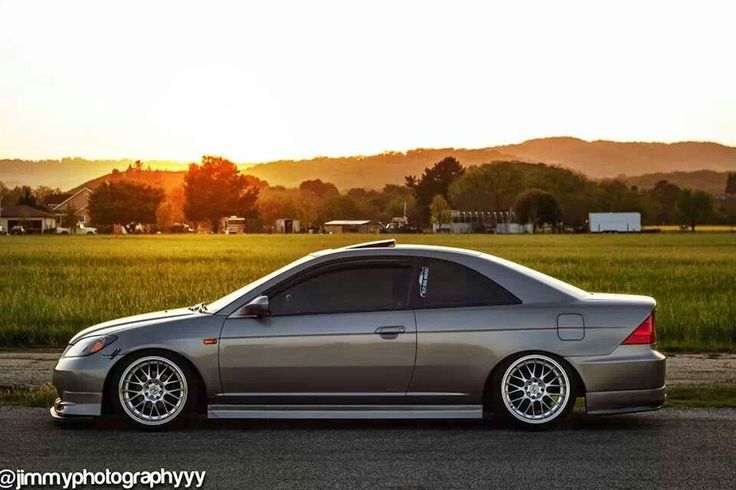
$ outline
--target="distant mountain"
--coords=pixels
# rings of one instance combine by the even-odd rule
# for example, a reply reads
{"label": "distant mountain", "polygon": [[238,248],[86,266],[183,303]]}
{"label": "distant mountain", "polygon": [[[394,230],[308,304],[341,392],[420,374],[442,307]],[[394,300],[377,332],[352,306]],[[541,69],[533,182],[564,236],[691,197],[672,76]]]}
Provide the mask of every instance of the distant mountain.
{"label": "distant mountain", "polygon": [[[89,160],[81,158],[64,158],[59,160],[45,160],[35,161],[12,159],[0,159],[0,181],[9,187],[24,185],[36,186],[43,185],[64,190],[70,189],[90,180],[109,173],[116,169],[123,171],[135,162],[131,159],[111,160]],[[144,166],[160,170],[174,170],[181,169],[186,170],[186,165],[181,163],[168,161],[146,161]]]}
{"label": "distant mountain", "polygon": [[493,147],[497,151],[514,155],[522,160],[556,164],[577,170],[593,178],[612,177],[623,175],[632,176],[658,172],[691,171],[704,169],[722,171],[736,171],[736,148],[710,142],[679,142],[675,143],[617,142],[601,140],[589,141],[568,137],[553,137],[530,140],[517,144]]}
{"label": "distant mountain", "polygon": [[[387,152],[371,156],[321,157],[305,160],[284,160],[255,164],[238,163],[239,168],[247,173],[268,181],[271,185],[295,186],[305,180],[318,178],[333,183],[343,190],[355,187],[379,189],[389,183],[402,185],[406,175],[418,175],[427,167],[447,156],[455,156],[465,167],[500,160],[513,160],[553,164],[573,169],[594,178],[613,178],[621,175],[640,176],[647,174],[709,170],[719,172],[736,171],[736,148],[708,142],[653,143],[600,141],[589,141],[568,137],[553,137],[530,140],[517,144],[475,149],[417,149],[404,152]],[[75,158],[40,162],[13,160],[0,160],[0,180],[9,186],[24,184],[33,186],[42,185],[67,189],[109,173],[114,169],[125,170],[132,160],[116,160],[94,161]],[[184,171],[187,167],[182,162],[147,162],[143,165],[154,170]]]}
{"label": "distant mountain", "polygon": [[465,167],[498,160],[518,160],[517,157],[491,149],[447,149],[416,149],[405,152],[388,152],[371,156],[341,157],[319,157],[309,160],[284,160],[254,165],[247,168],[245,172],[267,181],[272,185],[297,186],[305,180],[318,178],[335,184],[341,190],[357,187],[380,189],[387,184],[404,185],[406,175],[420,175],[425,168],[448,156],[455,156]]}
{"label": "distant mountain", "polygon": [[698,170],[700,171],[684,172],[680,171],[663,173],[654,173],[637,176],[621,176],[617,178],[632,186],[636,186],[643,189],[653,188],[660,180],[666,180],[681,187],[685,187],[697,190],[702,190],[711,194],[717,195],[724,194],[728,175],[728,172],[720,172],[709,170]]}

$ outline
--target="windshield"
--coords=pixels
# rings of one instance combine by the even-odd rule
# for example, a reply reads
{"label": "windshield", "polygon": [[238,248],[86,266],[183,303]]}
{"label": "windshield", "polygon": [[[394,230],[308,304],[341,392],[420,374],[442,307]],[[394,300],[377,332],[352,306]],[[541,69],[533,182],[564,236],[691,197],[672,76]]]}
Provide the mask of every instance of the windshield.
{"label": "windshield", "polygon": [[233,292],[221,298],[206,304],[205,307],[208,312],[215,313],[238,299],[248,292],[257,287],[288,270],[294,267],[314,259],[314,255],[308,255],[288,264],[283,267],[276,270],[267,275],[260,278]]}

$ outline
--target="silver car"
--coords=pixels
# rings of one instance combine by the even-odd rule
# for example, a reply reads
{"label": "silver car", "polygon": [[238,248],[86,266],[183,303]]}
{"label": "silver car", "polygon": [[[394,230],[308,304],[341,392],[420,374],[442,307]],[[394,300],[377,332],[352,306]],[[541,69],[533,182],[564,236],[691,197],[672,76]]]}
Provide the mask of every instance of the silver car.
{"label": "silver car", "polygon": [[655,350],[655,299],[643,296],[590,293],[517,264],[479,252],[453,248],[395,244],[393,239],[312,253],[212,303],[104,322],[74,335],[54,370],[54,382],[60,395],[50,412],[56,418],[120,414],[140,427],[163,427],[197,412],[214,419],[243,418],[373,418],[480,418],[491,411],[518,425],[539,427],[555,424],[571,412],[577,397],[584,397],[588,414],[610,414],[658,409],[665,400],[665,357]]}

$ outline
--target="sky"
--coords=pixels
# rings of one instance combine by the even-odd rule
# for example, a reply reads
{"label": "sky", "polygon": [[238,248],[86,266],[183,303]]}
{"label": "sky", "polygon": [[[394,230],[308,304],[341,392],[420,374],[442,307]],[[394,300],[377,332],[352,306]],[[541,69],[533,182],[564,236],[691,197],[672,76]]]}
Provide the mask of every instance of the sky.
{"label": "sky", "polygon": [[0,0],[0,158],[57,158],[68,156],[196,161],[204,154],[218,154],[239,162],[375,153],[421,147],[486,147],[539,137],[567,135],[590,139],[649,141],[708,140],[736,146],[736,35],[734,2],[616,1],[358,1],[261,1],[257,2],[73,1]]}

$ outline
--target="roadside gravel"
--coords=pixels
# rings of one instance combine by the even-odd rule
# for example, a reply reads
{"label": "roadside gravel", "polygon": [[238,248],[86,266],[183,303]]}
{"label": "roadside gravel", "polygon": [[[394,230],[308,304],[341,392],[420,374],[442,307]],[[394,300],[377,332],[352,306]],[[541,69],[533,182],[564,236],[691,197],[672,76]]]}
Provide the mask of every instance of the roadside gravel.
{"label": "roadside gravel", "polygon": [[[669,354],[667,362],[667,385],[736,384],[736,354]],[[45,349],[28,351],[0,351],[0,388],[16,387],[20,388],[35,387],[51,381],[52,372],[57,360],[61,354],[61,350]]]}

